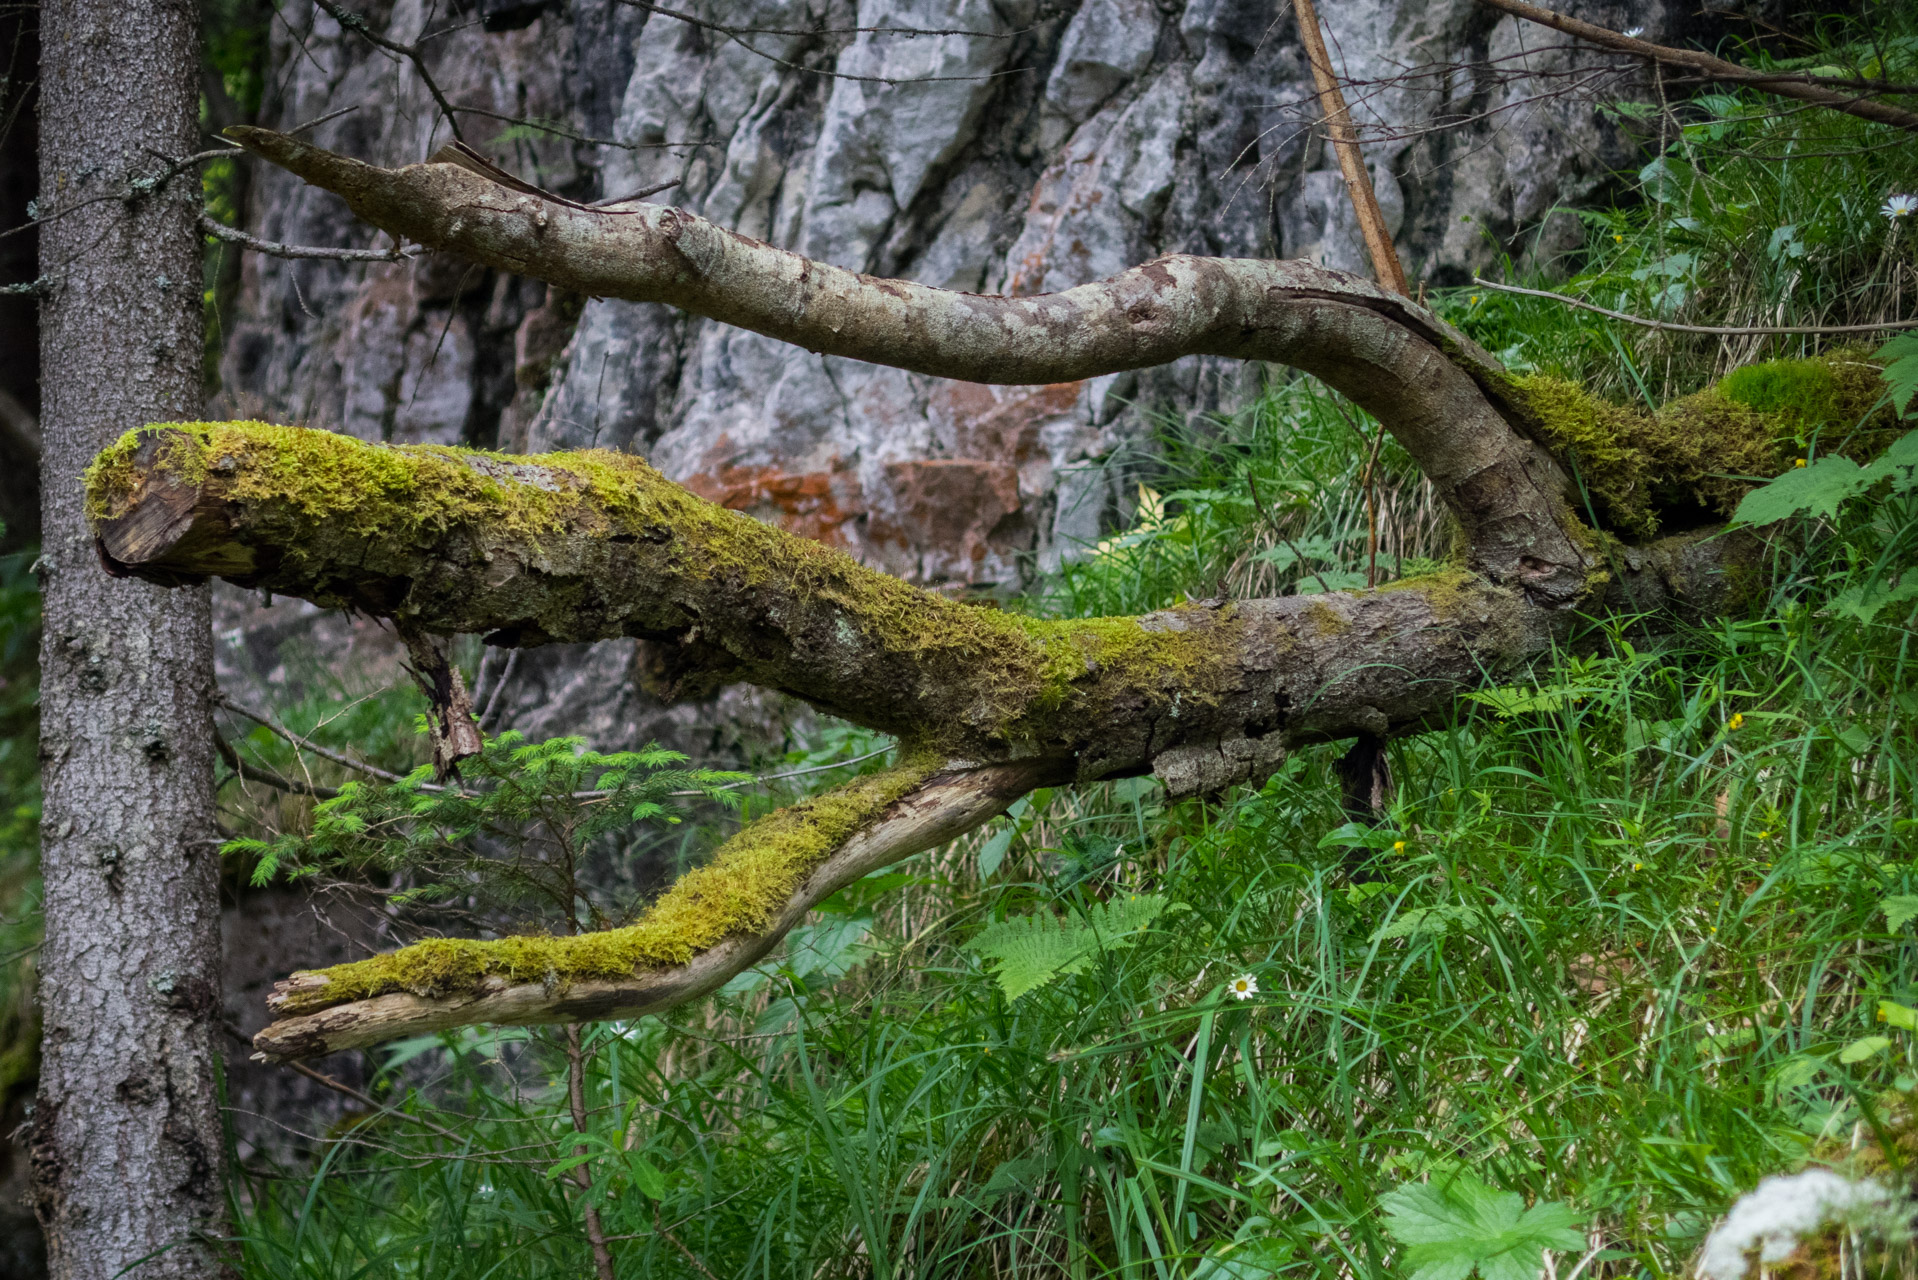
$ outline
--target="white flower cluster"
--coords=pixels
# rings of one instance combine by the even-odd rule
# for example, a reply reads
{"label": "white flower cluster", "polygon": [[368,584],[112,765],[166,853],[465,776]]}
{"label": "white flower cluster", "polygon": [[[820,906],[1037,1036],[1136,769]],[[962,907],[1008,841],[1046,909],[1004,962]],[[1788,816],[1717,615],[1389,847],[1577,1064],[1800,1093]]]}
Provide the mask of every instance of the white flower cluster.
{"label": "white flower cluster", "polygon": [[1825,1169],[1810,1169],[1795,1175],[1769,1177],[1740,1199],[1706,1239],[1696,1271],[1699,1280],[1743,1280],[1749,1268],[1748,1255],[1756,1247],[1760,1264],[1781,1263],[1795,1251],[1801,1238],[1824,1224],[1884,1205],[1891,1197],[1888,1189],[1876,1183],[1851,1181]]}

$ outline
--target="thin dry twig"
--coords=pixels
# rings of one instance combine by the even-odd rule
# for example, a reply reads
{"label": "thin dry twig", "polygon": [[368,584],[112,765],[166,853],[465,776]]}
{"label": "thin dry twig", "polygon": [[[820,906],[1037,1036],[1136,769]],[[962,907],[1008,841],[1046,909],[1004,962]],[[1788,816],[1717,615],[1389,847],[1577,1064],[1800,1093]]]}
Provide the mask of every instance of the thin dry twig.
{"label": "thin dry twig", "polygon": [[390,250],[361,249],[292,245],[264,240],[221,222],[209,215],[201,214],[200,227],[208,235],[251,251],[290,260],[329,260],[349,262],[392,262],[408,260],[417,253],[398,248]]}
{"label": "thin dry twig", "polygon": [[322,800],[335,798],[341,794],[337,789],[326,787],[307,781],[289,778],[275,771],[258,766],[248,765],[239,757],[232,745],[223,738],[215,736],[216,751],[233,771],[234,776],[243,781],[257,782],[277,790],[293,794],[310,796]]}
{"label": "thin dry twig", "polygon": [[747,34],[772,34],[807,37],[828,34],[863,31],[914,36],[955,36],[1007,38],[1020,32],[998,33],[959,29],[884,28],[796,29],[737,27],[704,19],[684,12],[655,5],[643,0],[617,0],[622,4],[690,24],[722,36],[754,55],[788,69],[828,78],[892,85],[953,81],[974,82],[1025,73],[1030,67],[1006,69],[974,76],[920,76],[905,80],[888,77],[861,75],[793,62],[756,47],[741,37]]}
{"label": "thin dry twig", "polygon": [[377,47],[404,58],[412,64],[435,102],[447,120],[448,126],[455,138],[464,140],[453,108],[426,66],[424,56],[417,44],[403,44],[374,32],[364,15],[343,7],[334,0],[315,0],[316,4],[333,18],[342,28],[353,31]]}
{"label": "thin dry twig", "polygon": [[1714,79],[1745,84],[1763,91],[1843,112],[1866,120],[1918,132],[1918,113],[1876,101],[1858,92],[1842,77],[1836,86],[1825,83],[1824,78],[1792,73],[1769,73],[1748,68],[1707,53],[1659,45],[1519,0],[1478,0],[1484,5],[1606,48],[1657,63],[1681,67]]}
{"label": "thin dry twig", "polygon": [[1545,298],[1614,319],[1651,329],[1725,336],[1830,335],[1918,328],[1918,318],[1894,320],[1861,324],[1826,326],[1703,326],[1641,317],[1605,308],[1564,294],[1497,283],[1474,277],[1474,284],[1494,291]]}
{"label": "thin dry twig", "polygon": [[1308,54],[1322,111],[1378,282],[1401,295],[1409,295],[1407,282],[1360,151],[1357,134],[1325,44],[1313,0],[1293,0],[1300,33]]}

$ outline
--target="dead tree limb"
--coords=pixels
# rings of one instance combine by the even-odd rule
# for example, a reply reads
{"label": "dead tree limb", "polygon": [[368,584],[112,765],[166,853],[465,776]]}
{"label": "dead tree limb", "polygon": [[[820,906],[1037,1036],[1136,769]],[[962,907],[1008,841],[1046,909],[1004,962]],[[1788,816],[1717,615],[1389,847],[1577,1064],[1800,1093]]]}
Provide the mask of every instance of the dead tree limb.
{"label": "dead tree limb", "polygon": [[[851,879],[976,827],[1031,787],[1156,774],[1175,797],[1260,779],[1298,744],[1411,732],[1449,718],[1457,692],[1509,678],[1573,637],[1583,616],[1621,610],[1652,618],[1723,611],[1755,575],[1752,543],[1704,530],[1638,547],[1586,528],[1572,513],[1545,397],[1421,307],[1356,278],[1304,264],[1172,257],[1060,294],[1018,299],[967,295],[857,275],[727,232],[681,211],[647,206],[615,215],[549,201],[450,163],[379,170],[276,134],[242,130],[243,145],[338,193],[372,223],[408,239],[593,294],[665,302],[822,351],[973,381],[1065,382],[1203,352],[1289,364],[1313,372],[1375,413],[1430,475],[1463,530],[1458,560],[1445,571],[1371,590],[1242,602],[1200,601],[1141,617],[1046,621],[971,606],[888,577],[842,554],[699,499],[630,455],[596,452],[518,458],[449,449],[375,446],[333,433],[241,423],[164,426],[132,432],[89,472],[89,506],[105,567],[174,586],[212,577],[388,618],[414,634],[480,633],[497,646],[637,636],[650,646],[650,680],[668,696],[750,681],[902,739],[901,763],[751,824],[631,926],[573,937],[436,941],[285,981],[270,1001],[280,1018],[255,1041],[269,1057],[296,1058],[474,1022],[549,1022],[656,1011],[704,994],[764,956],[804,912]],[[1740,431],[1766,441],[1765,426],[1739,407]]]}
{"label": "dead tree limb", "polygon": [[[1531,22],[1546,26],[1603,48],[1669,66],[1685,68],[1706,77],[1744,85],[1782,97],[1818,105],[1876,123],[1918,132],[1918,114],[1874,99],[1855,89],[1860,82],[1850,77],[1834,78],[1835,88],[1799,72],[1782,72],[1773,77],[1704,52],[1659,45],[1519,0],[1479,0],[1482,4]],[[1901,86],[1887,86],[1885,91],[1903,91]]]}

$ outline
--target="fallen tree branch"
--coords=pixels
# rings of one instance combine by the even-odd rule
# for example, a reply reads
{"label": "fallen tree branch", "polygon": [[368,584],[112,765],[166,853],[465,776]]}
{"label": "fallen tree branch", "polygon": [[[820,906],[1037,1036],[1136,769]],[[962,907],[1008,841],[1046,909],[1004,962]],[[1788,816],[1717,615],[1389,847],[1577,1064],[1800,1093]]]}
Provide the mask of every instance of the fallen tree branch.
{"label": "fallen tree branch", "polygon": [[1094,284],[1040,297],[988,297],[863,276],[729,232],[681,210],[644,205],[620,214],[576,208],[505,186],[450,162],[381,169],[267,130],[235,126],[226,133],[242,146],[341,196],[360,217],[400,237],[588,295],[665,303],[820,352],[978,383],[1039,384],[1070,381],[1207,354],[1287,364],[1314,374],[1388,424],[1464,527],[1476,571],[1564,605],[1583,591],[1585,559],[1563,517],[1564,474],[1525,434],[1526,408],[1496,360],[1416,303],[1351,276],[1307,263],[1169,256]]}
{"label": "fallen tree branch", "polygon": [[[667,1009],[705,995],[766,957],[805,913],[843,887],[887,865],[950,840],[997,815],[1022,794],[1052,777],[1048,762],[1028,761],[934,774],[884,808],[807,873],[761,929],[730,936],[682,963],[634,973],[631,977],[577,981],[562,985],[485,975],[473,990],[441,997],[403,992],[381,995],[282,1019],[259,1031],[253,1042],[262,1060],[283,1062],[476,1023],[523,1025],[638,1016]],[[325,1002],[325,989],[336,980],[323,973],[299,974],[278,985],[268,1003],[277,1011]],[[592,944],[608,934],[588,934],[542,942]],[[750,836],[751,826],[734,843]]]}
{"label": "fallen tree branch", "polygon": [[[969,606],[692,495],[632,456],[600,451],[519,458],[459,450],[372,445],[335,433],[236,422],[138,429],[102,455],[88,474],[88,506],[106,569],[176,586],[219,575],[241,585],[388,618],[411,635],[478,633],[505,647],[632,636],[646,643],[648,680],[668,697],[748,681],[901,739],[900,762],[749,825],[630,927],[561,938],[443,939],[282,982],[270,1002],[279,1018],[255,1040],[264,1055],[291,1059],[464,1024],[566,1021],[656,1011],[701,996],[765,955],[804,912],[853,878],[972,829],[1031,787],[1155,774],[1174,798],[1262,779],[1300,743],[1411,733],[1451,719],[1457,692],[1507,680],[1577,639],[1584,615],[1716,616],[1755,582],[1756,543],[1707,529],[1639,547],[1601,538],[1572,515],[1564,470],[1543,443],[1581,414],[1617,433],[1633,431],[1631,412],[1580,400],[1576,388],[1519,383],[1467,339],[1409,300],[1312,264],[1171,257],[1060,294],[1015,298],[960,294],[840,271],[654,205],[616,214],[560,202],[453,162],[380,170],[271,132],[233,130],[242,145],[343,196],[359,214],[398,236],[590,294],[668,303],[817,350],[942,376],[999,382],[1060,382],[1206,353],[1286,363],[1312,372],[1374,413],[1422,466],[1463,530],[1458,562],[1443,571],[1370,590],[1252,601],[1198,601],[1139,617],[1047,621]],[[1639,477],[1664,456],[1619,434],[1615,458],[1582,474],[1645,537],[1657,527]],[[1720,415],[1748,466],[1693,466],[1677,478],[1762,468],[1775,433],[1764,415],[1735,404]],[[1688,407],[1684,439],[1713,438],[1710,398]]]}
{"label": "fallen tree branch", "polygon": [[1569,295],[1493,282],[1474,276],[1474,284],[1493,291],[1550,299],[1576,308],[1649,329],[1729,336],[1804,335],[1834,335],[1918,328],[1918,317],[1864,324],[1827,326],[1704,326],[1645,318],[1605,308]]}
{"label": "fallen tree branch", "polygon": [[1711,78],[1723,78],[1784,97],[1821,106],[1873,122],[1918,132],[1918,114],[1844,89],[1856,83],[1847,78],[1840,79],[1838,87],[1829,87],[1799,73],[1781,73],[1775,77],[1703,52],[1659,45],[1519,0],[1479,0],[1484,5],[1572,36],[1594,45],[1657,63],[1686,68]]}

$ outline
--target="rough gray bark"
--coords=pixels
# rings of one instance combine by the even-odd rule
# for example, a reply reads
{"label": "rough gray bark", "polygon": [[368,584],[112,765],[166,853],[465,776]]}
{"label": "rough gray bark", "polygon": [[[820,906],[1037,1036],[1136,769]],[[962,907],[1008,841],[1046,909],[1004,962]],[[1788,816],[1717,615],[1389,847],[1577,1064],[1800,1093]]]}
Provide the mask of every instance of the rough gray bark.
{"label": "rough gray bark", "polygon": [[171,0],[50,0],[41,6],[41,268],[51,285],[41,309],[44,634],[42,668],[44,942],[39,960],[44,1027],[40,1089],[30,1137],[35,1201],[58,1280],[109,1280],[143,1257],[141,1278],[213,1276],[224,1270],[203,1236],[219,1229],[224,1200],[214,1041],[219,1002],[218,863],[212,838],[211,640],[207,592],[169,590],[101,575],[85,519],[80,477],[93,454],[132,425],[200,414],[202,346],[198,182],[196,172],[153,186],[169,158],[198,150],[197,8]]}

